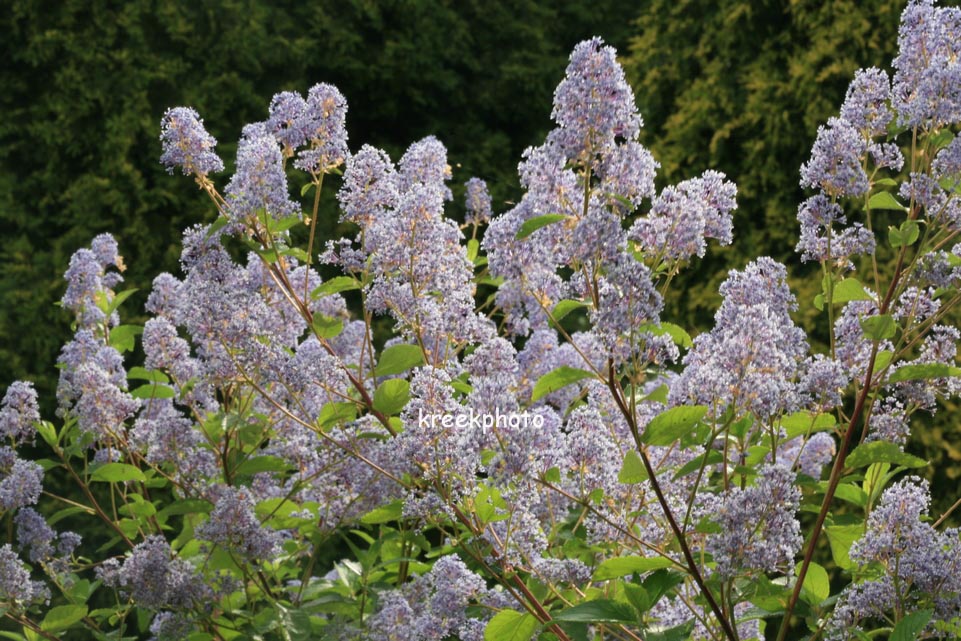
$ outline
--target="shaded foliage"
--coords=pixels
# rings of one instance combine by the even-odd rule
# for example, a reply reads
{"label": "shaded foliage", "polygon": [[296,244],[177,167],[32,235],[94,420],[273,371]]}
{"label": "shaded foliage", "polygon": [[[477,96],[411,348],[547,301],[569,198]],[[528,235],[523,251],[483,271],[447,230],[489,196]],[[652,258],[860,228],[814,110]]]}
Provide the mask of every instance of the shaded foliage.
{"label": "shaded foliage", "polygon": [[[168,3],[143,0],[128,3],[22,0],[0,5],[0,83],[5,87],[0,103],[0,289],[0,388],[21,377],[36,381],[43,399],[53,398],[55,352],[68,334],[66,315],[53,306],[63,293],[62,273],[72,252],[100,231],[113,231],[128,258],[127,287],[149,288],[148,274],[177,269],[179,230],[214,215],[201,193],[185,196],[178,177],[168,177],[159,163],[158,123],[166,108],[187,103],[198,109],[221,144],[218,149],[231,171],[241,125],[267,116],[264,106],[280,90],[305,91],[316,82],[336,83],[349,100],[348,126],[352,140],[364,140],[396,154],[410,141],[433,133],[448,145],[457,187],[474,174],[488,179],[496,205],[517,195],[515,166],[521,151],[545,132],[550,122],[545,110],[573,43],[598,32],[624,50],[634,10],[612,0],[550,7],[537,2],[326,2],[312,3],[223,0],[215,3]],[[335,223],[330,201],[322,234],[331,237]]]}

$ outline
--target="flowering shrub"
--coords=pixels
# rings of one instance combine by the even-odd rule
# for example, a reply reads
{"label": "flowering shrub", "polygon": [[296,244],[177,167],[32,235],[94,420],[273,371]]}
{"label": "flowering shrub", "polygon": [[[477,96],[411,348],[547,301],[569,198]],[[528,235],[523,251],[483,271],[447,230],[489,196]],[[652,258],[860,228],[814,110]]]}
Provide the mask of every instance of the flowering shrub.
{"label": "flowering shrub", "polygon": [[[121,323],[123,261],[113,237],[101,235],[71,259],[63,305],[75,315],[76,333],[60,354],[59,424],[41,420],[30,384],[12,384],[0,408],[0,504],[11,534],[0,550],[0,605],[16,639],[57,638],[75,628],[96,639],[415,639],[506,640],[799,638],[952,638],[961,633],[961,541],[944,516],[930,520],[928,485],[910,472],[927,464],[902,450],[915,412],[934,412],[939,397],[961,392],[961,369],[955,366],[959,330],[947,322],[961,298],[961,144],[952,131],[961,123],[961,12],[916,0],[903,16],[893,80],[876,68],[857,73],[838,116],[820,129],[800,182],[815,193],[799,207],[802,259],[821,263],[824,288],[813,304],[826,315],[829,349],[816,355],[790,315],[798,308],[782,264],[760,257],[726,279],[714,329],[695,338],[660,317],[673,277],[712,242],[731,243],[736,186],[715,170],[657,191],[655,158],[638,142],[642,121],[613,50],[596,38],[577,45],[553,103],[554,128],[541,146],[527,150],[518,169],[525,196],[508,211],[495,214],[483,180],[468,181],[465,223],[444,216],[451,172],[442,143],[431,137],[412,144],[398,163],[371,146],[347,150],[345,98],[329,84],[274,96],[267,120],[244,127],[234,174],[221,192],[212,176],[225,167],[195,110],[172,108],[162,121],[163,163],[193,177],[218,211],[215,223],[185,230],[180,275],[156,276],[143,327]],[[344,174],[337,198],[355,236],[322,242],[313,233],[325,175]],[[77,484],[77,500],[43,492],[43,473],[56,470]],[[305,173],[313,207],[305,214],[287,185],[289,167]],[[59,525],[64,519],[97,521],[105,539],[85,542]],[[52,455],[39,461],[22,458],[38,435]],[[321,559],[333,543],[351,554],[328,568]],[[139,335],[145,360],[126,367]]]}

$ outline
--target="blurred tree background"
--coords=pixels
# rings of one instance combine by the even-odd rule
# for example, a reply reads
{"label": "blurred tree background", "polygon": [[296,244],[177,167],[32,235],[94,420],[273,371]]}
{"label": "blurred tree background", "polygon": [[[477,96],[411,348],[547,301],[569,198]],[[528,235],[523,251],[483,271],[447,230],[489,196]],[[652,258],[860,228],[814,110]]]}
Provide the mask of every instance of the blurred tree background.
{"label": "blurred tree background", "polygon": [[[788,262],[805,315],[798,320],[812,328],[813,269],[795,258],[798,168],[806,160],[818,125],[837,112],[854,70],[867,65],[887,67],[896,49],[897,25],[905,0],[656,0],[547,3],[533,0],[350,0],[307,3],[284,0],[213,0],[206,2],[71,0],[6,0],[0,10],[0,236],[0,390],[17,378],[35,381],[49,412],[53,409],[57,350],[69,336],[68,318],[55,305],[65,288],[61,276],[72,252],[103,230],[115,234],[128,265],[127,286],[142,290],[126,313],[140,309],[152,276],[164,269],[176,273],[180,231],[190,224],[214,218],[205,196],[182,176],[168,176],[159,164],[159,120],[168,106],[191,105],[199,110],[230,170],[242,124],[265,118],[270,97],[281,89],[304,92],[317,81],[335,83],[349,100],[348,125],[352,149],[366,142],[385,148],[396,158],[409,143],[431,133],[447,144],[456,188],[474,174],[488,180],[499,212],[519,195],[515,168],[524,147],[540,142],[549,126],[550,100],[576,41],[598,34],[620,51],[646,124],[641,138],[661,163],[660,186],[717,167],[739,186],[734,245],[719,251],[716,246],[678,282],[679,299],[668,314],[689,327],[707,330],[720,299],[715,292],[728,271],[761,254]],[[929,429],[920,431],[914,446],[936,459],[940,485],[961,475],[961,441],[950,412],[943,412]],[[323,231],[334,233],[336,222],[329,192]]]}

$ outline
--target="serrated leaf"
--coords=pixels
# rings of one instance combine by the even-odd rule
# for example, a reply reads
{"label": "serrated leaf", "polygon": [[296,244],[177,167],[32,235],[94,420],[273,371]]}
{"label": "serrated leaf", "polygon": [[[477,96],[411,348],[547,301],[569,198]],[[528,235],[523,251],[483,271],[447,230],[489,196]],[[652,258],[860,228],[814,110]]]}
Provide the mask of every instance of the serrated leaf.
{"label": "serrated leaf", "polygon": [[337,276],[323,283],[311,291],[311,298],[315,300],[332,294],[353,290],[360,289],[361,285],[355,278],[348,276]]}
{"label": "serrated leaf", "polygon": [[405,344],[399,344],[386,348],[382,353],[380,359],[375,369],[375,375],[379,377],[400,374],[414,367],[421,366],[424,362],[423,353],[419,347],[415,345]]}
{"label": "serrated leaf", "polygon": [[593,581],[603,581],[634,574],[638,574],[671,567],[675,564],[669,559],[661,557],[623,556],[604,560],[594,572]]}
{"label": "serrated leaf", "polygon": [[638,452],[632,449],[626,453],[623,463],[618,475],[618,482],[625,484],[635,484],[643,482],[649,478],[646,468],[645,468]]}
{"label": "serrated leaf", "polygon": [[490,620],[485,628],[484,635],[484,641],[529,641],[536,632],[540,625],[536,617],[528,612],[521,612],[513,610],[502,610]]}
{"label": "serrated leaf", "polygon": [[961,368],[941,363],[925,363],[921,364],[907,364],[899,367],[891,373],[886,382],[890,384],[912,380],[919,380],[937,378],[957,377],[961,375]]}
{"label": "serrated leaf", "polygon": [[867,205],[867,209],[876,210],[883,210],[906,211],[907,208],[896,199],[890,192],[885,191],[881,191],[872,195],[869,199]]}
{"label": "serrated leaf", "polygon": [[892,316],[888,314],[871,316],[860,319],[860,325],[864,333],[865,337],[873,341],[885,340],[894,337],[897,327],[896,322]]}
{"label": "serrated leaf", "polygon": [[562,366],[544,375],[535,383],[532,394],[532,403],[551,393],[576,382],[589,378],[593,378],[594,374],[586,370],[566,366]]}
{"label": "serrated leaf", "polygon": [[[814,562],[810,562],[807,569],[801,591],[801,597],[813,606],[817,606],[830,596],[830,582],[829,577],[825,569],[820,565]],[[796,576],[799,572],[802,564],[800,561],[796,567]]]}
{"label": "serrated leaf", "polygon": [[624,603],[608,599],[599,599],[591,601],[587,601],[561,611],[551,613],[553,621],[567,621],[591,623],[637,623],[637,616],[632,607]]}
{"label": "serrated leaf", "polygon": [[890,636],[889,641],[913,641],[917,639],[919,634],[925,627],[930,620],[933,614],[933,610],[919,610],[903,617],[895,626]]}
{"label": "serrated leaf", "polygon": [[558,214],[544,214],[546,215],[537,216],[527,220],[520,227],[515,235],[515,240],[521,240],[526,238],[539,229],[544,227],[570,218],[569,216]]}
{"label": "serrated leaf", "polygon": [[97,467],[91,474],[91,481],[110,482],[118,482],[133,481],[146,482],[145,474],[138,468],[132,465],[116,462],[110,462]]}
{"label": "serrated leaf", "polygon": [[895,443],[884,441],[874,441],[869,443],[864,443],[855,448],[845,459],[845,465],[852,468],[864,467],[876,463],[889,463],[909,468],[919,468],[928,466],[928,461],[902,451]]}
{"label": "serrated leaf", "polygon": [[40,625],[41,630],[51,633],[60,632],[68,629],[75,624],[83,619],[87,615],[88,609],[85,605],[64,605],[51,608],[47,613]]}
{"label": "serrated leaf", "polygon": [[706,414],[709,409],[705,406],[680,406],[666,410],[652,419],[641,436],[641,441],[646,444],[656,446],[665,446],[670,445],[683,436],[689,433]]}
{"label": "serrated leaf", "polygon": [[406,405],[410,399],[410,385],[408,381],[403,379],[390,379],[379,385],[375,391],[373,399],[373,405],[374,409],[388,416],[399,413]]}

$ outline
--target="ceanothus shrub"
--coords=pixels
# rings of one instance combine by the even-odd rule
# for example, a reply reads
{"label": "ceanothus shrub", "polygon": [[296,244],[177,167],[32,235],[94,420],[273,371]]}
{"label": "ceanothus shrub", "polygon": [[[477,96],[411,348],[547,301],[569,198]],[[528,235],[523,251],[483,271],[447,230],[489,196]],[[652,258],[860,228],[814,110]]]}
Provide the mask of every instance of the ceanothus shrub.
{"label": "ceanothus shrub", "polygon": [[[142,326],[122,323],[124,261],[112,236],[100,235],[71,259],[63,305],[75,318],[75,334],[61,351],[58,423],[42,421],[30,383],[13,383],[0,406],[0,512],[9,526],[0,553],[0,608],[12,639],[55,639],[75,631],[96,639],[388,639],[392,640],[785,639],[955,638],[961,631],[961,545],[949,513],[930,519],[928,485],[913,470],[927,463],[903,451],[914,415],[961,391],[953,313],[961,298],[961,62],[961,11],[915,0],[904,12],[892,77],[875,68],[857,72],[838,115],[820,128],[800,182],[812,195],[799,206],[801,258],[821,265],[822,291],[813,302],[795,299],[785,266],[763,256],[727,276],[713,329],[694,338],[661,316],[674,276],[715,244],[731,243],[737,187],[717,170],[657,189],[657,161],[640,143],[642,120],[613,50],[597,38],[578,44],[553,100],[554,129],[518,165],[524,197],[500,212],[479,177],[467,181],[464,223],[445,214],[453,197],[446,148],[432,136],[412,144],[397,162],[373,146],[347,147],[345,98],[330,84],[275,95],[263,121],[245,126],[230,179],[196,110],[171,108],[161,121],[162,163],[191,177],[211,199],[214,222],[185,230],[180,273],[156,276]],[[318,239],[316,219],[326,176],[340,174],[336,199],[350,236]],[[792,318],[801,303],[820,309],[830,341],[819,354]],[[45,472],[70,480],[76,495],[64,498],[43,490]],[[84,542],[65,525],[84,522],[104,535]],[[49,452],[38,462],[25,456],[31,443]],[[293,194],[287,179],[296,174],[305,188]],[[127,363],[139,340],[145,360]],[[330,564],[330,549],[344,550],[347,557]]]}

